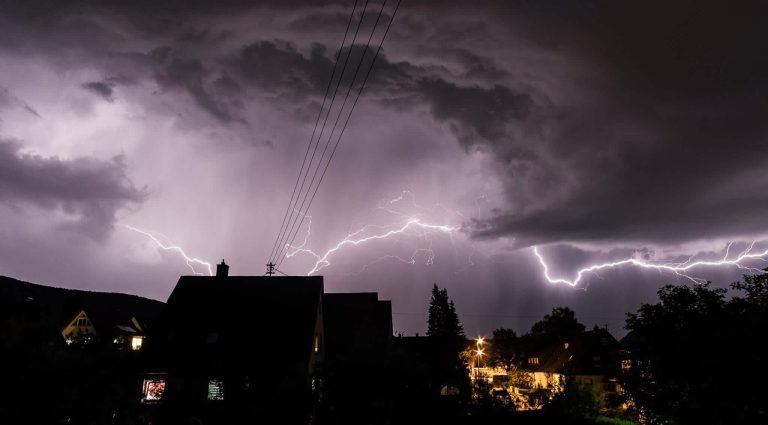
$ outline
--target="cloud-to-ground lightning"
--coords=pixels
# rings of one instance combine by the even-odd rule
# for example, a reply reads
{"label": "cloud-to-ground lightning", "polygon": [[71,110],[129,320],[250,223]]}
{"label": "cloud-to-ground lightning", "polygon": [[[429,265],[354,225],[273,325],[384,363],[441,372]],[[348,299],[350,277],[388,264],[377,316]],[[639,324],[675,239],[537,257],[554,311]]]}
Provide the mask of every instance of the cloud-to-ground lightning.
{"label": "cloud-to-ground lightning", "polygon": [[730,258],[730,250],[732,243],[727,244],[724,257],[719,260],[708,260],[692,261],[693,256],[681,263],[673,263],[653,262],[637,258],[629,258],[617,261],[590,265],[578,270],[575,278],[571,280],[563,278],[552,277],[547,262],[537,247],[533,247],[533,253],[537,258],[542,268],[544,278],[549,282],[566,284],[574,287],[578,285],[587,274],[597,272],[601,270],[628,265],[660,271],[666,271],[690,280],[695,283],[705,283],[705,279],[690,276],[688,272],[694,268],[701,267],[735,266],[739,268],[756,274],[765,273],[765,271],[755,268],[745,266],[743,262],[750,260],[764,260],[768,253],[768,249],[761,251],[754,251],[754,241],[736,257]]}
{"label": "cloud-to-ground lightning", "polygon": [[197,271],[194,266],[196,264],[206,268],[209,276],[213,275],[211,263],[205,261],[198,258],[191,257],[185,253],[185,251],[180,247],[169,243],[165,244],[152,234],[148,232],[129,225],[121,225],[125,228],[145,236],[155,243],[160,249],[167,251],[173,251],[179,253],[185,260],[187,265],[195,275],[203,275],[205,274]]}

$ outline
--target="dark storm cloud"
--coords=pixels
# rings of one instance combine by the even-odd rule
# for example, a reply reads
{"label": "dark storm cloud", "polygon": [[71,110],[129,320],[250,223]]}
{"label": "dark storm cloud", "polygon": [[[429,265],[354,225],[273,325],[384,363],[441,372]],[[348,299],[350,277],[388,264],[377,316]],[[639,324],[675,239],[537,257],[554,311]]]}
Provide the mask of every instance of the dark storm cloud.
{"label": "dark storm cloud", "polygon": [[113,102],[113,85],[107,82],[99,81],[95,81],[93,82],[89,82],[82,85],[83,88],[99,96],[105,100],[109,102]]}
{"label": "dark storm cloud", "polygon": [[[767,4],[753,1],[732,5],[695,2],[613,2],[596,0],[584,2],[484,1],[468,9],[463,2],[416,4],[403,9],[368,84],[366,99],[409,116],[425,109],[437,125],[445,126],[463,147],[485,151],[495,157],[495,171],[505,188],[509,206],[491,219],[475,223],[474,235],[481,238],[511,236],[521,245],[559,241],[675,241],[763,232],[768,195],[760,188],[765,179],[760,172],[768,151],[768,126],[762,117],[768,108],[768,28],[762,22]],[[110,76],[127,67],[133,80],[152,79],[166,92],[186,94],[201,109],[223,124],[246,121],[240,106],[251,89],[277,97],[280,102],[298,104],[320,100],[333,66],[336,46],[309,41],[276,40],[268,36],[252,35],[241,44],[218,52],[216,45],[230,36],[200,24],[205,16],[232,16],[252,10],[252,2],[125,2],[106,6],[98,1],[56,2],[49,10],[29,2],[6,2],[0,46],[14,51],[63,48],[90,51]],[[286,28],[308,34],[338,32],[345,26],[349,1],[288,15]],[[107,25],[109,18],[126,22],[147,45],[168,46],[148,53],[129,44]],[[314,2],[260,2],[261,7],[288,13],[289,8]],[[563,73],[556,75],[531,57],[557,57]],[[89,89],[109,99],[106,80]],[[536,55],[517,57],[522,44]]]}
{"label": "dark storm cloud", "polygon": [[[606,240],[611,241],[677,242],[705,237],[754,235],[765,231],[765,218],[768,213],[768,193],[758,187],[767,182],[763,172],[768,151],[768,126],[762,116],[768,107],[768,31],[759,16],[765,16],[766,3],[751,2],[734,6],[688,2],[671,4],[595,3],[589,9],[586,5],[528,6],[521,11],[528,22],[523,31],[530,39],[544,40],[564,55],[588,62],[605,80],[586,81],[591,99],[568,101],[589,107],[549,120],[548,160],[564,170],[571,178],[572,190],[546,205],[501,214],[478,229],[478,237],[515,236],[521,244],[558,241]],[[514,189],[518,183],[511,181],[508,188]]]}
{"label": "dark storm cloud", "polygon": [[144,189],[136,188],[127,178],[122,158],[118,157],[109,162],[86,158],[64,160],[54,157],[49,158],[21,153],[21,143],[0,139],[0,202],[6,203],[12,206],[25,203],[49,210],[57,209],[77,217],[78,221],[74,227],[79,231],[93,238],[103,238],[113,225],[116,211],[127,206],[141,202],[146,194]]}
{"label": "dark storm cloud", "polygon": [[505,86],[495,86],[491,88],[484,88],[477,86],[462,87],[439,79],[424,79],[418,81],[418,94],[429,103],[433,116],[438,120],[459,123],[460,127],[453,128],[465,146],[470,146],[484,140],[491,143],[500,142],[512,143],[512,140],[506,140],[508,133],[504,130],[507,126],[524,119],[528,116],[531,100],[529,96],[524,93],[517,93]]}
{"label": "dark storm cloud", "polygon": [[286,42],[259,41],[242,48],[237,55],[229,60],[230,65],[245,81],[257,85],[264,90],[271,91],[278,89],[290,89],[294,94],[303,98],[310,94],[323,94],[334,63],[325,56],[326,50],[323,46],[316,44],[312,47],[309,57],[302,55],[292,43]]}
{"label": "dark storm cloud", "polygon": [[209,91],[205,84],[207,72],[200,61],[195,59],[186,59],[172,58],[167,64],[155,77],[160,86],[166,89],[182,89],[188,92],[198,106],[219,120],[226,123],[238,120],[230,105],[216,98]]}

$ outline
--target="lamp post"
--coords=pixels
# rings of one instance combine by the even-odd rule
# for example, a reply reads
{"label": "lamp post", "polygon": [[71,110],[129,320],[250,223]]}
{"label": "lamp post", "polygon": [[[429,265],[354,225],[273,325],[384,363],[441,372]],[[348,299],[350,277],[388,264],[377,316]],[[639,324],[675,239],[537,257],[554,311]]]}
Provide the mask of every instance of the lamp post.
{"label": "lamp post", "polygon": [[475,386],[479,391],[479,384],[478,386],[479,379],[480,357],[484,354],[482,346],[485,342],[483,337],[479,336],[476,340],[476,351],[477,355],[476,359],[475,378]]}

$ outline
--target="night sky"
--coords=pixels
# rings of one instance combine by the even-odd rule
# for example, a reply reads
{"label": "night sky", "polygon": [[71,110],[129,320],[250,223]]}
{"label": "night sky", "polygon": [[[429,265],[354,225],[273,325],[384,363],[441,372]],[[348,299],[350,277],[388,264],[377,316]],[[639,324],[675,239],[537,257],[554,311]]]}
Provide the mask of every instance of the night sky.
{"label": "night sky", "polygon": [[[433,282],[448,289],[469,335],[506,325],[522,332],[554,306],[569,305],[585,325],[604,324],[621,337],[624,313],[653,300],[661,284],[691,282],[675,274],[626,266],[587,275],[576,287],[546,282],[531,247],[538,246],[556,276],[572,280],[580,267],[632,257],[661,262],[722,258],[729,241],[734,257],[755,240],[757,250],[768,244],[768,118],[768,6],[765,2],[465,1],[403,1],[367,85],[295,244],[322,254],[365,225],[364,236],[397,228],[410,218],[457,229],[449,233],[414,228],[393,236],[339,249],[321,271],[328,291],[374,291],[393,302],[395,331],[424,333],[429,292]],[[233,274],[263,274],[313,128],[354,1],[0,1],[0,275],[69,288],[129,292],[165,301],[180,275],[191,273],[183,258],[124,226],[134,226],[182,247],[187,254],[215,264],[225,257]],[[725,286],[745,271],[731,266],[694,268],[687,273]],[[307,274],[316,262],[309,253],[297,252],[279,267],[288,274]],[[381,3],[371,0],[366,19],[372,23]],[[386,23],[396,2],[389,0],[381,23]],[[746,266],[765,267],[764,261],[747,261]]]}

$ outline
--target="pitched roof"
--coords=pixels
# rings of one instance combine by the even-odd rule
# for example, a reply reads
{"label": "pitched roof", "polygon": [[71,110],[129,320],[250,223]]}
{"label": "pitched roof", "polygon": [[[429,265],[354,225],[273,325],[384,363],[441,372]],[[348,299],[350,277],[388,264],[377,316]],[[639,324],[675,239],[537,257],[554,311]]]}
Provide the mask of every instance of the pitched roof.
{"label": "pitched roof", "polygon": [[567,341],[560,341],[550,344],[545,348],[529,352],[528,358],[539,357],[538,365],[527,362],[522,365],[524,370],[542,372],[550,372],[586,375],[615,375],[618,371],[618,352],[620,345],[616,339],[605,329],[596,329],[591,331],[583,332],[571,338]]}
{"label": "pitched roof", "polygon": [[136,326],[133,322],[134,316],[125,312],[117,311],[95,311],[85,310],[86,315],[96,330],[97,336],[112,337],[123,334],[139,334],[143,332],[142,328]]}
{"label": "pitched roof", "polygon": [[236,276],[220,277],[182,276],[168,299],[161,323],[162,338],[167,338],[168,349],[181,355],[204,352],[215,357],[220,356],[232,361],[242,360],[254,363],[262,359],[269,359],[270,363],[307,361],[311,353],[317,317],[323,291],[323,277],[288,277]]}

